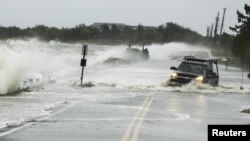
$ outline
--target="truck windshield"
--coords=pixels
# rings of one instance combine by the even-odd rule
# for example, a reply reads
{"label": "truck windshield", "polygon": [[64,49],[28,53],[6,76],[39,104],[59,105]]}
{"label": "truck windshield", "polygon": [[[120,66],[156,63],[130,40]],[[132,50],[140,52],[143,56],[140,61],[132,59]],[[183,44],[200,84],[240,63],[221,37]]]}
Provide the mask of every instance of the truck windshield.
{"label": "truck windshield", "polygon": [[183,62],[179,65],[178,69],[179,71],[191,73],[198,74],[202,74],[200,75],[206,74],[206,66],[201,64],[197,64],[191,63]]}

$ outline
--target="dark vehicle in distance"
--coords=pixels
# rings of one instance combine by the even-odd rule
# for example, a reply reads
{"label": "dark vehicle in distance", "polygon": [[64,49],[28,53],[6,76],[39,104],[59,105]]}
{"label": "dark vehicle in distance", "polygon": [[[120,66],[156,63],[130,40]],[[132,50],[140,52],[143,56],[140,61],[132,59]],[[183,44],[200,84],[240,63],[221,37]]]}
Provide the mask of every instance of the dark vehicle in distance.
{"label": "dark vehicle in distance", "polygon": [[131,44],[129,44],[129,46],[126,50],[126,52],[128,56],[128,58],[133,58],[137,60],[144,61],[149,59],[149,53],[148,49],[144,47],[144,43],[142,46],[142,50],[140,50],[136,48],[131,48]]}
{"label": "dark vehicle in distance", "polygon": [[[170,80],[168,81],[168,85],[173,86],[182,86],[180,85],[191,83],[189,82],[194,81],[198,83],[202,83],[209,84],[213,86],[217,86],[219,81],[219,77],[217,60],[215,59],[207,59],[209,60],[194,58],[194,56],[185,56],[182,61],[178,68],[174,67],[171,67],[170,69],[175,71],[171,74]],[[213,68],[215,65],[216,69],[216,73]]]}

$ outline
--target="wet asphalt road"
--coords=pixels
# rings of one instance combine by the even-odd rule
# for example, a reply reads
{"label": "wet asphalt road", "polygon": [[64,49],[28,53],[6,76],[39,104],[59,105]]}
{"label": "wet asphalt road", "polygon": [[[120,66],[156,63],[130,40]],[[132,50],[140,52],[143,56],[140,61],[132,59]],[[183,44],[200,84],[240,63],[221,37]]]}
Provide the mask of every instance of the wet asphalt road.
{"label": "wet asphalt road", "polygon": [[48,117],[44,120],[37,122],[30,122],[24,127],[12,132],[11,131],[6,135],[0,137],[0,141],[138,141],[164,141],[168,140],[181,141],[207,141],[207,124],[249,124],[250,120],[250,115],[249,115],[238,112],[243,109],[242,105],[248,105],[249,101],[249,94],[208,94],[190,93],[168,92],[159,92],[161,93],[147,95],[143,96],[127,97],[99,102],[83,102],[66,104],[66,106]]}

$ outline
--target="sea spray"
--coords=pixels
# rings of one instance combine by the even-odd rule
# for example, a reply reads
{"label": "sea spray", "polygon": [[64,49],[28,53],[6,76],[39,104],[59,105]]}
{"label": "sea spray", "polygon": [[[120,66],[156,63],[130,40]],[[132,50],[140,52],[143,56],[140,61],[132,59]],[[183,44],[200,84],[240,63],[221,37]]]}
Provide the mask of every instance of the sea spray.
{"label": "sea spray", "polygon": [[[9,93],[15,93],[15,91],[19,91],[24,88],[23,86],[29,84],[25,87],[33,88],[31,87],[39,85],[47,81],[56,81],[51,79],[56,77],[52,75],[55,75],[61,77],[66,77],[64,76],[71,73],[66,71],[72,71],[72,67],[68,66],[74,62],[74,65],[77,67],[75,59],[77,58],[75,51],[79,45],[71,45],[71,51],[69,51],[67,44],[60,43],[54,42],[42,42],[36,39],[32,39],[28,40],[8,40],[4,43],[1,43],[0,48],[0,94],[5,95]],[[73,72],[75,68],[74,66]]]}

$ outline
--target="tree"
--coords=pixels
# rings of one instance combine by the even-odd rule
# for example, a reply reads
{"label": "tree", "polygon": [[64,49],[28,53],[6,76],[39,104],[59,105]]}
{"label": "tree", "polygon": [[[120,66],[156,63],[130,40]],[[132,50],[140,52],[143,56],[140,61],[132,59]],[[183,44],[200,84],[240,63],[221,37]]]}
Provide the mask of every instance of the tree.
{"label": "tree", "polygon": [[239,11],[237,11],[238,19],[238,24],[240,25],[235,25],[235,27],[230,27],[231,30],[237,33],[237,34],[233,42],[232,51],[236,56],[243,55],[243,52],[247,52],[245,51],[250,48],[250,5],[249,7],[246,3],[244,8],[245,10],[245,14]]}
{"label": "tree", "polygon": [[246,3],[245,6],[246,7],[244,7],[246,15],[241,12],[237,10],[238,19],[238,23],[240,23],[240,25],[235,25],[235,27],[230,27],[231,30],[237,33],[241,33],[247,31],[249,32],[250,28],[250,5],[249,7]]}
{"label": "tree", "polygon": [[108,24],[103,24],[101,27],[101,33],[102,33],[101,37],[104,38],[109,38],[110,34],[110,29]]}
{"label": "tree", "polygon": [[144,31],[145,33],[144,26],[143,25],[139,24],[137,27],[136,33],[137,31],[137,36],[136,40],[138,41],[142,41],[144,37]]}
{"label": "tree", "polygon": [[42,40],[46,41],[55,40],[70,42],[85,40],[98,40],[112,42],[117,41],[126,43],[128,42],[141,43],[143,42],[147,44],[154,43],[152,42],[161,43],[175,41],[186,42],[190,43],[202,41],[202,36],[198,33],[174,23],[168,23],[165,25],[160,25],[159,27],[145,26],[140,24],[137,26],[133,26],[114,24],[110,24],[106,23],[108,24],[103,24],[98,27],[94,25],[87,26],[84,24],[80,24],[72,28],[64,28],[64,27],[60,29],[56,27],[50,27],[43,25],[38,25],[34,27],[30,27],[23,29],[18,28],[20,27],[4,27],[0,26],[0,39],[19,38],[28,37],[32,38],[33,37],[37,37]]}
{"label": "tree", "polygon": [[118,32],[118,27],[114,24],[112,24],[111,27],[111,31],[114,35],[115,34]]}

